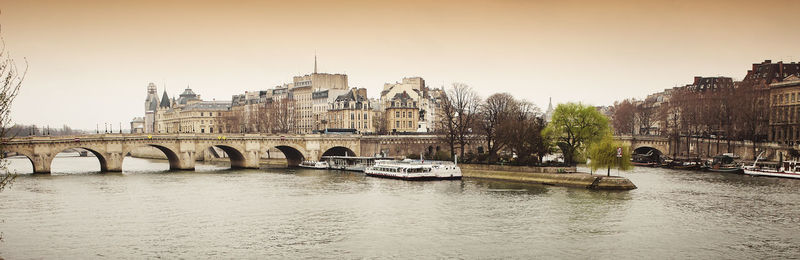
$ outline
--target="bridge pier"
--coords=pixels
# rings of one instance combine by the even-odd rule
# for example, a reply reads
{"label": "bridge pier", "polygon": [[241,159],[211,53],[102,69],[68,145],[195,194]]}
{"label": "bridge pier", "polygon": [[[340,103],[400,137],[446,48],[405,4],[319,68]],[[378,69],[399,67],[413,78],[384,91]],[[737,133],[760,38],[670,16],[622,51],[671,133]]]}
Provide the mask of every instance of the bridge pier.
{"label": "bridge pier", "polygon": [[101,165],[101,171],[106,172],[122,172],[122,162],[124,156],[120,153],[107,153],[102,155],[103,158],[99,158]]}
{"label": "bridge pier", "polygon": [[169,160],[170,166],[170,170],[195,170],[195,159],[193,151],[185,151],[179,153],[177,158],[173,160],[171,157]]}
{"label": "bridge pier", "polygon": [[32,159],[33,165],[33,173],[36,174],[47,174],[51,173],[51,163],[53,159],[53,155],[52,157],[49,153],[45,153],[43,154],[39,154],[35,155]]}

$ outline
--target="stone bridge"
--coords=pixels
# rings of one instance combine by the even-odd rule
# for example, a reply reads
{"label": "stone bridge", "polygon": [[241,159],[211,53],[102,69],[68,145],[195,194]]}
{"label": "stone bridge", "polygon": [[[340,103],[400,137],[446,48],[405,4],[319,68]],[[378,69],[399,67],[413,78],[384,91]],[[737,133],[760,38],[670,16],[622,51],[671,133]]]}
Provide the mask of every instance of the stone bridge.
{"label": "stone bridge", "polygon": [[324,155],[359,155],[361,150],[360,136],[350,135],[325,136],[321,135],[266,135],[252,134],[236,135],[192,134],[106,134],[102,135],[68,136],[51,137],[47,136],[16,138],[4,145],[3,152],[26,156],[32,162],[34,173],[49,173],[51,164],[57,153],[76,148],[88,150],[98,158],[102,172],[121,172],[123,159],[135,148],[145,146],[155,147],[167,156],[171,170],[194,170],[196,154],[213,147],[221,148],[229,156],[232,168],[258,168],[261,154],[272,148],[278,149],[285,155],[288,165],[295,166],[306,159],[318,160]]}
{"label": "stone bridge", "polygon": [[614,136],[614,139],[623,143],[630,146],[631,150],[637,153],[645,153],[649,150],[656,150],[660,154],[669,154],[671,150],[670,149],[670,141],[668,138],[659,136]]}
{"label": "stone bridge", "polygon": [[[215,146],[224,151],[230,160],[231,168],[260,168],[259,160],[270,150],[276,149],[284,153],[288,166],[296,166],[304,160],[320,160],[322,156],[332,155],[371,156],[380,153],[397,157],[420,153],[431,154],[447,147],[440,139],[433,135],[333,135],[311,134],[307,135],[239,134],[230,135],[226,134],[101,134],[77,136],[38,136],[12,139],[2,147],[2,152],[25,156],[33,163],[33,173],[50,173],[51,164],[56,155],[61,152],[78,148],[87,150],[97,157],[103,172],[121,172],[123,160],[134,149],[141,147],[154,147],[163,152],[169,162],[171,170],[194,170],[196,158],[202,158],[202,153]],[[475,153],[480,143],[480,139],[471,140],[466,150]]]}

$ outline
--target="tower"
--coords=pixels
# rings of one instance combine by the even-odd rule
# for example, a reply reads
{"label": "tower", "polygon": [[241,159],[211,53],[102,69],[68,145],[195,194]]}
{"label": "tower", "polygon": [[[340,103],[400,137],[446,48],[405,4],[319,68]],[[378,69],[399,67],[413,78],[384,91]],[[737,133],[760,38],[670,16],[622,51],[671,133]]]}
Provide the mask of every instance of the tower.
{"label": "tower", "polygon": [[314,74],[317,74],[317,57],[315,53],[314,60]]}
{"label": "tower", "polygon": [[155,84],[151,82],[147,87],[147,97],[145,103],[145,127],[144,131],[147,133],[151,133],[154,131],[155,113],[158,108],[159,100],[157,93],[157,88]]}

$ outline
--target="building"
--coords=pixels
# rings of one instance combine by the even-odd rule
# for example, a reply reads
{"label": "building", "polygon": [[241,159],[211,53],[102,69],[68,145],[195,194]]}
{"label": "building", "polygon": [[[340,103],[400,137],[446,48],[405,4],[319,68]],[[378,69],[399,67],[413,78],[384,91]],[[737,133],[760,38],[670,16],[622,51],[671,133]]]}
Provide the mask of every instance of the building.
{"label": "building", "polygon": [[334,103],[338,96],[347,94],[350,90],[334,89],[319,89],[319,90],[312,92],[312,106],[313,126],[313,130],[319,131],[323,131],[328,128],[328,124],[330,120],[328,118],[328,111],[330,104]]}
{"label": "building", "polygon": [[345,129],[354,129],[359,132],[364,133],[375,133],[374,122],[374,113],[370,101],[367,97],[367,92],[365,88],[353,88],[345,94],[338,96],[330,106],[327,112],[328,124],[328,128]]}
{"label": "building", "polygon": [[786,145],[795,145],[800,144],[800,76],[793,74],[783,79],[769,85],[770,108],[769,119],[769,131],[768,136],[769,140],[775,142]]}
{"label": "building", "polygon": [[695,76],[692,84],[685,87],[691,91],[703,93],[703,92],[712,91],[732,90],[734,87],[734,83],[731,77],[707,77]]}
{"label": "building", "polygon": [[[390,83],[385,83],[380,98],[382,109],[389,106],[392,99],[400,93],[404,93],[415,102],[419,111],[419,117],[416,118],[417,122],[415,125],[416,128],[414,132],[434,132],[436,125],[437,115],[444,93],[443,89],[431,89],[427,87],[423,78],[419,77],[405,77],[400,82]],[[388,125],[388,129],[392,129],[392,125]]]}
{"label": "building", "polygon": [[545,112],[544,116],[545,122],[551,122],[553,114],[554,114],[554,108],[552,102],[552,96],[551,98],[550,96],[547,110]]}
{"label": "building", "polygon": [[746,75],[739,86],[746,87],[753,87],[757,89],[769,91],[771,84],[780,82],[792,75],[800,76],[800,63],[797,62],[785,63],[781,61],[774,63],[770,60],[766,60],[761,63],[752,64],[752,69],[747,71]]}
{"label": "building", "polygon": [[398,93],[386,103],[384,118],[386,121],[386,126],[390,133],[402,133],[417,132],[419,122],[420,112],[417,101],[412,98],[406,91],[401,93]]}
{"label": "building", "polygon": [[158,108],[159,104],[159,99],[157,93],[157,88],[154,83],[150,82],[147,87],[147,96],[145,102],[145,114],[143,123],[144,127],[143,131],[146,133],[153,133],[155,126],[155,113]]}
{"label": "building", "polygon": [[170,99],[165,90],[155,113],[155,123],[154,132],[159,133],[221,133],[226,131],[226,126],[224,125],[223,114],[231,109],[231,101],[203,101],[191,88],[187,87],[184,92],[180,94],[178,99]]}
{"label": "building", "polygon": [[[301,134],[310,133],[314,130],[318,130],[318,126],[313,109],[313,92],[327,89],[332,90],[348,90],[349,88],[347,77],[345,74],[338,74],[318,73],[317,68],[317,62],[315,56],[314,70],[312,74],[301,76],[294,76],[292,85],[289,89],[293,96],[296,132]],[[319,112],[315,115],[319,118]]]}
{"label": "building", "polygon": [[130,133],[144,133],[145,131],[145,118],[143,117],[135,117],[131,120],[130,125]]}

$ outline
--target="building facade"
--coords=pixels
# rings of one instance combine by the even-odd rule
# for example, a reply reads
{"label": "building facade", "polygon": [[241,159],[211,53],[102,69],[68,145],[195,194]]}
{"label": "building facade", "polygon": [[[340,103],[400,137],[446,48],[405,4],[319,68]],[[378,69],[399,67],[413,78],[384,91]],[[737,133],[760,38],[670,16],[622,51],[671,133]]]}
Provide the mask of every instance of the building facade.
{"label": "building facade", "polygon": [[357,89],[353,88],[348,93],[338,96],[330,105],[327,114],[329,128],[346,129],[354,129],[359,132],[364,133],[375,133],[374,122],[374,113],[367,95],[366,89],[362,88]]}
{"label": "building facade", "polygon": [[225,132],[225,127],[222,114],[230,110],[231,101],[203,101],[192,89],[187,87],[184,92],[180,94],[178,99],[170,99],[166,92],[164,92],[154,117],[154,133],[220,133]]}
{"label": "building facade", "polygon": [[420,114],[418,104],[407,92],[396,93],[395,96],[386,103],[384,118],[386,121],[386,126],[390,133],[404,133],[417,132],[419,125],[419,120]]}
{"label": "building facade", "polygon": [[796,75],[791,75],[780,81],[769,85],[770,107],[768,140],[785,145],[796,145],[800,144],[800,78]]}

